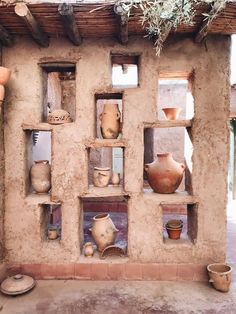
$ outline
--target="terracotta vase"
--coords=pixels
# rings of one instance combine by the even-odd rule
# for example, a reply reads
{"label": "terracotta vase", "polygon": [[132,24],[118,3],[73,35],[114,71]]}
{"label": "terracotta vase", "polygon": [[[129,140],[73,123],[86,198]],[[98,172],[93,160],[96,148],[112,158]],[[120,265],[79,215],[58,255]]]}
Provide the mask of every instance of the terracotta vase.
{"label": "terracotta vase", "polygon": [[6,85],[10,78],[11,72],[11,70],[5,67],[0,66],[0,84],[2,85]]}
{"label": "terracotta vase", "polygon": [[182,230],[182,226],[180,227],[173,228],[169,227],[166,223],[166,228],[168,235],[170,239],[176,240],[180,239],[180,237]]}
{"label": "terracotta vase", "polygon": [[161,193],[165,194],[174,193],[179,186],[183,177],[183,174],[185,169],[185,165],[181,163],[176,162],[172,157],[172,153],[167,153],[163,154],[157,154],[157,160],[149,164],[146,164],[145,167],[147,174],[148,181],[152,189],[157,193]]}
{"label": "terracotta vase", "polygon": [[121,114],[119,110],[118,104],[115,104],[107,103],[105,104],[104,105],[103,112],[101,113],[99,117],[101,121],[101,129],[102,137],[106,139],[115,139],[118,137],[120,129],[120,120]]}
{"label": "terracotta vase", "polygon": [[215,263],[213,264],[209,264],[207,267],[208,274],[210,278],[209,281],[213,286],[216,290],[223,292],[228,292],[230,287],[232,274],[232,267],[226,264],[220,263]]}
{"label": "terracotta vase", "polygon": [[0,102],[3,102],[5,95],[5,87],[4,86],[0,84]]}
{"label": "terracotta vase", "polygon": [[93,182],[94,186],[99,187],[104,187],[108,186],[111,175],[111,171],[110,168],[104,168],[94,167],[93,180]]}
{"label": "terracotta vase", "polygon": [[32,186],[36,193],[46,193],[50,190],[51,186],[51,168],[48,160],[37,160],[39,161],[35,161],[35,163],[31,168],[30,172],[31,182]]}
{"label": "terracotta vase", "polygon": [[178,119],[178,117],[182,109],[177,107],[178,108],[163,108],[162,110],[164,113],[164,117],[165,115],[166,120],[174,120]]}
{"label": "terracotta vase", "polygon": [[105,214],[99,214],[93,217],[93,225],[91,229],[92,235],[94,239],[98,249],[98,251],[102,252],[107,246],[114,244],[118,231],[115,226],[111,219],[109,214],[103,213]]}

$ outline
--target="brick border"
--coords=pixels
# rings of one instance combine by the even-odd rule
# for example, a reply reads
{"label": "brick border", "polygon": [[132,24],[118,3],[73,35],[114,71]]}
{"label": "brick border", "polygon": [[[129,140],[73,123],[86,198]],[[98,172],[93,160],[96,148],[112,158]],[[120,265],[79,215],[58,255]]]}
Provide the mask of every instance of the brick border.
{"label": "brick border", "polygon": [[91,280],[150,280],[157,281],[155,280],[164,281],[207,281],[208,279],[207,272],[205,264],[171,264],[149,263],[139,263],[79,263],[57,264],[8,264],[6,268],[6,273],[10,276],[20,272],[32,276],[36,279],[68,279]]}

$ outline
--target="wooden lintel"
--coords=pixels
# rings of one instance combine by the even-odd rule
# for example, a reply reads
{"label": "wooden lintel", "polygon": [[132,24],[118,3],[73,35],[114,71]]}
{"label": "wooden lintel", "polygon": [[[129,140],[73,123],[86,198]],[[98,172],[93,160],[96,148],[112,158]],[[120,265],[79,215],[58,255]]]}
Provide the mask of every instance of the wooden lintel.
{"label": "wooden lintel", "polygon": [[81,44],[82,43],[82,39],[79,32],[76,22],[73,10],[73,6],[71,4],[63,3],[59,5],[58,10],[65,30],[68,37],[73,44],[77,46]]}
{"label": "wooden lintel", "polygon": [[13,44],[13,39],[12,37],[6,29],[1,25],[0,26],[0,39],[1,43],[5,46],[11,47]]}
{"label": "wooden lintel", "polygon": [[15,6],[15,13],[20,17],[21,17],[25,24],[26,25],[35,41],[41,46],[44,47],[48,47],[49,45],[49,39],[47,35],[46,35],[37,21],[30,11],[26,4],[22,3],[17,3]]}
{"label": "wooden lintel", "polygon": [[208,34],[213,22],[218,16],[223,9],[223,7],[221,7],[217,8],[217,9],[213,7],[211,11],[209,13],[209,17],[208,19],[204,19],[195,37],[195,42],[197,43],[201,43],[207,35]]}

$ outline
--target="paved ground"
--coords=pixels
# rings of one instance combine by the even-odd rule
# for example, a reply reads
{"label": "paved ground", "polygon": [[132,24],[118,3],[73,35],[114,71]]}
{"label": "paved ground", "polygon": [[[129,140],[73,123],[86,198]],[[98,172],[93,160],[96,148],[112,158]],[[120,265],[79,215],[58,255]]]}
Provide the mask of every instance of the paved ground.
{"label": "paved ground", "polygon": [[180,283],[172,282],[111,282],[71,281],[51,281],[39,281],[37,287],[29,293],[19,297],[10,297],[0,296],[0,302],[2,309],[0,313],[13,314],[17,313],[26,314],[38,313],[57,314],[126,314],[187,314],[199,313],[210,314],[236,314],[236,282],[232,283],[229,293],[222,293],[215,290],[206,283],[200,283],[184,282]]}

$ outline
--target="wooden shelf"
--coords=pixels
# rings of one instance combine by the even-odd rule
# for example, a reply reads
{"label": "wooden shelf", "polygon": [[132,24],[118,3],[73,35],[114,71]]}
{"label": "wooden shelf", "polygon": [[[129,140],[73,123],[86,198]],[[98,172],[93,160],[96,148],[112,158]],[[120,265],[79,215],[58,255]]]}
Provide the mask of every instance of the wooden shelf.
{"label": "wooden shelf", "polygon": [[51,131],[53,128],[54,127],[50,124],[46,123],[32,124],[28,124],[24,123],[22,124],[22,128],[23,130],[42,131]]}
{"label": "wooden shelf", "polygon": [[93,186],[94,185],[90,185],[89,188],[88,192],[81,196],[81,197],[85,198],[100,197],[104,197],[123,196],[127,196],[128,194],[123,190],[123,186],[116,186],[110,185],[107,187],[102,188]]}
{"label": "wooden shelf", "polygon": [[127,145],[127,141],[124,139],[97,139],[93,140],[88,140],[84,143],[86,147],[91,148],[111,147],[126,147]]}
{"label": "wooden shelf", "polygon": [[192,120],[162,120],[164,121],[150,122],[144,122],[144,128],[163,128],[180,127],[191,127],[192,125]]}
{"label": "wooden shelf", "polygon": [[153,190],[151,189],[144,189],[144,197],[147,198],[148,198],[161,205],[181,205],[194,204],[198,202],[199,201],[198,197],[191,195],[190,194],[186,192],[182,192],[176,191],[175,193],[169,194],[161,194],[153,192]]}

